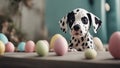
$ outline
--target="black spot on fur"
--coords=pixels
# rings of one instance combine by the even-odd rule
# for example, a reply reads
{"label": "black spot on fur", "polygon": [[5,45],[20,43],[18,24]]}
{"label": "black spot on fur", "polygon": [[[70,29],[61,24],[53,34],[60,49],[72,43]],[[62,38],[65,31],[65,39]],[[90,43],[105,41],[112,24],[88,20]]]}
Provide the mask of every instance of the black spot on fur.
{"label": "black spot on fur", "polygon": [[73,11],[69,13],[68,12],[67,19],[67,23],[68,23],[70,28],[71,28],[75,20],[75,15]]}
{"label": "black spot on fur", "polygon": [[87,14],[89,21],[90,24],[89,29],[92,23],[92,19],[90,13],[87,13]]}
{"label": "black spot on fur", "polygon": [[80,9],[75,10],[78,12],[79,10]]}
{"label": "black spot on fur", "polygon": [[101,20],[98,20],[95,16],[95,20],[96,26],[98,23],[98,26],[97,31],[98,29],[101,25],[102,21],[101,23]]}
{"label": "black spot on fur", "polygon": [[78,42],[76,45],[77,48],[78,44]]}
{"label": "black spot on fur", "polygon": [[69,42],[71,43],[71,39]]}
{"label": "black spot on fur", "polygon": [[89,41],[89,38],[86,40]]}
{"label": "black spot on fur", "polygon": [[92,41],[89,42],[92,44]]}
{"label": "black spot on fur", "polygon": [[63,26],[66,24],[63,22],[62,25]]}
{"label": "black spot on fur", "polygon": [[82,46],[84,46],[84,43],[82,43]]}
{"label": "black spot on fur", "polygon": [[78,40],[78,43],[80,43],[80,40]]}
{"label": "black spot on fur", "polygon": [[62,23],[62,20],[60,20],[60,23]]}
{"label": "black spot on fur", "polygon": [[64,31],[65,33],[67,32],[65,31]]}
{"label": "black spot on fur", "polygon": [[82,48],[85,49],[84,45]]}
{"label": "black spot on fur", "polygon": [[74,41],[76,42],[78,40],[75,39]]}
{"label": "black spot on fur", "polygon": [[85,38],[81,37],[81,40],[84,41],[84,39]]}
{"label": "black spot on fur", "polygon": [[65,32],[65,29],[63,29],[63,32]]}
{"label": "black spot on fur", "polygon": [[71,38],[74,39],[74,37]]}
{"label": "black spot on fur", "polygon": [[73,47],[73,43],[72,42],[69,46],[69,47]]}
{"label": "black spot on fur", "polygon": [[89,44],[87,43],[84,45],[87,46]]}
{"label": "black spot on fur", "polygon": [[78,51],[82,51],[79,47]]}
{"label": "black spot on fur", "polygon": [[91,48],[89,46],[86,48]]}
{"label": "black spot on fur", "polygon": [[82,31],[79,32],[82,33]]}
{"label": "black spot on fur", "polygon": [[93,28],[95,29],[95,25]]}

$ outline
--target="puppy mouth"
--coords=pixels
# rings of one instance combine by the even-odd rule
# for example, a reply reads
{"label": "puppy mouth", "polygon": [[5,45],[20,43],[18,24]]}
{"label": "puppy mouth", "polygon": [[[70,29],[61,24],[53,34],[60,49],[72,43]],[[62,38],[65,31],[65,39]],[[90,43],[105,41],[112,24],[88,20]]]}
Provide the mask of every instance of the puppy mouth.
{"label": "puppy mouth", "polygon": [[73,29],[71,29],[71,35],[79,37],[79,36],[83,36],[83,34],[82,30],[77,30],[77,31]]}
{"label": "puppy mouth", "polygon": [[79,37],[79,36],[83,36],[83,32],[81,30],[75,31],[76,30],[71,30],[71,34],[74,36]]}
{"label": "puppy mouth", "polygon": [[78,31],[74,31],[73,34],[74,35],[78,36],[79,35],[83,35]]}
{"label": "puppy mouth", "polygon": [[79,35],[81,34],[77,32],[73,35]]}

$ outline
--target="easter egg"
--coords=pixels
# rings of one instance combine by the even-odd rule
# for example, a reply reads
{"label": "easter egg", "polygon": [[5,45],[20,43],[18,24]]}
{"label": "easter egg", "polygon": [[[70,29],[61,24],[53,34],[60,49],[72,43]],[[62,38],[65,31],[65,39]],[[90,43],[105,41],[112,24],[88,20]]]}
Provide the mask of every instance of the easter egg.
{"label": "easter egg", "polygon": [[6,42],[5,51],[8,52],[14,52],[15,48],[13,44],[14,43],[9,42],[7,44]]}
{"label": "easter egg", "polygon": [[5,45],[8,41],[8,40],[6,36],[2,33],[0,33],[0,39]]}
{"label": "easter egg", "polygon": [[30,40],[31,41],[27,41],[25,47],[25,52],[33,52],[35,49],[35,43],[34,42]]}
{"label": "easter egg", "polygon": [[48,45],[49,48],[49,44],[47,40],[40,40],[42,41],[47,45]]}
{"label": "easter egg", "polygon": [[54,43],[54,50],[58,56],[61,56],[67,53],[68,51],[68,44],[65,38],[64,37],[60,37],[56,39]]}
{"label": "easter egg", "polygon": [[94,37],[93,40],[97,51],[105,51],[105,47],[104,49],[103,44],[102,42],[98,37]]}
{"label": "easter egg", "polygon": [[58,38],[62,36],[63,35],[57,34],[56,34],[51,38],[50,43],[50,49],[53,49],[55,40]]}
{"label": "easter egg", "polygon": [[40,40],[36,43],[36,45],[35,49],[38,55],[41,56],[47,56],[49,51],[49,47],[48,46],[44,41]]}
{"label": "easter egg", "polygon": [[0,43],[0,55],[3,55],[5,51],[5,46],[3,42],[1,40]]}
{"label": "easter egg", "polygon": [[84,53],[86,59],[92,59],[96,58],[97,54],[98,53],[94,50],[96,49],[86,49]]}
{"label": "easter egg", "polygon": [[21,51],[25,51],[25,44],[27,43],[23,42],[20,42],[18,45],[17,50],[23,52]]}
{"label": "easter egg", "polygon": [[116,32],[112,34],[109,40],[109,46],[108,44],[109,51],[114,58],[119,59],[120,59],[120,32]]}

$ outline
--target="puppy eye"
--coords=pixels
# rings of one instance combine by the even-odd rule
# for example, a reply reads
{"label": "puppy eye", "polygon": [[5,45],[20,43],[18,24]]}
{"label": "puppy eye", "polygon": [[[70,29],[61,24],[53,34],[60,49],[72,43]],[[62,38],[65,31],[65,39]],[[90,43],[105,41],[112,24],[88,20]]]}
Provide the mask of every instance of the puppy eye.
{"label": "puppy eye", "polygon": [[81,20],[83,24],[87,24],[88,22],[88,21],[87,17],[82,17]]}

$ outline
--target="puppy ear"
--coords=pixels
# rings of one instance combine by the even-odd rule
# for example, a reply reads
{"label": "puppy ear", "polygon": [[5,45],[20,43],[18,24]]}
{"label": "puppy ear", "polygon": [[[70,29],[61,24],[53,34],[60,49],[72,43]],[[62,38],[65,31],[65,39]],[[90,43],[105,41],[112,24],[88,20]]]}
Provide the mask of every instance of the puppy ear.
{"label": "puppy ear", "polygon": [[96,34],[99,27],[100,27],[102,23],[100,19],[91,13],[87,13],[88,19],[89,17],[90,25],[90,26],[93,25],[93,29]]}
{"label": "puppy ear", "polygon": [[63,17],[59,22],[60,27],[62,31],[66,33],[67,29],[67,15]]}

